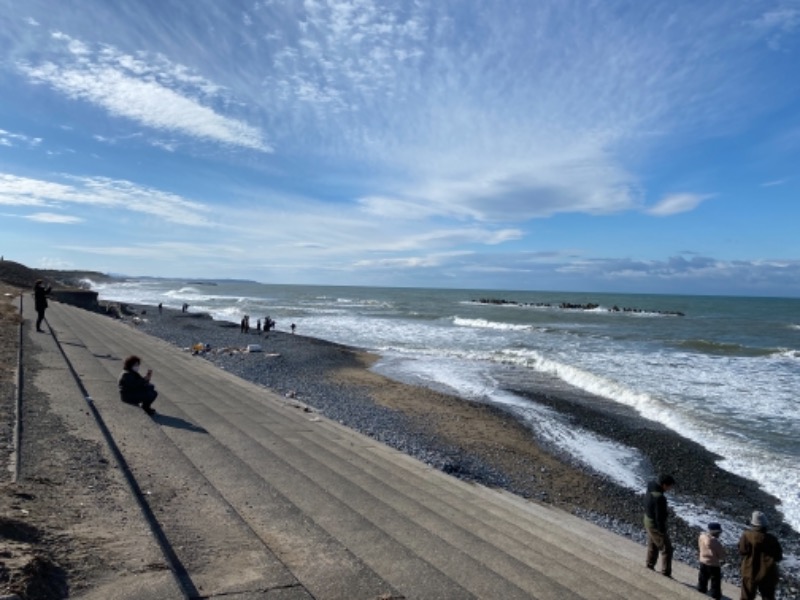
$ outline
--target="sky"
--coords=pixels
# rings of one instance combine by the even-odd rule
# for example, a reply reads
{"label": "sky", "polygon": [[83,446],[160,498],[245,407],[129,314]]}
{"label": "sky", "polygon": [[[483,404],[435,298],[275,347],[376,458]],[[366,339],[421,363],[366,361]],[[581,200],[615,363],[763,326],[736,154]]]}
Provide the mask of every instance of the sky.
{"label": "sky", "polygon": [[259,0],[138,0],[0,0],[0,255],[35,268],[91,269],[115,274],[201,278],[241,278],[271,283],[774,296],[800,297],[800,0],[629,0]]}

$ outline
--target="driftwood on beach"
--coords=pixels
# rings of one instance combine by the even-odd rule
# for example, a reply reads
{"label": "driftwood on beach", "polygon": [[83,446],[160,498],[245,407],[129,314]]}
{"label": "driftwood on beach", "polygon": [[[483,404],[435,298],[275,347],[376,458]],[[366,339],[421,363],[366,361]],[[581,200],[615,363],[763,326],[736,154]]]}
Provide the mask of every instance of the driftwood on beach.
{"label": "driftwood on beach", "polygon": [[[482,298],[472,301],[479,304],[506,305],[525,307],[548,308],[553,308],[563,310],[577,310],[594,311],[600,309],[601,305],[596,303],[587,303],[583,304],[563,302],[557,304],[537,302],[538,303],[517,302],[519,301],[491,298]],[[649,310],[637,308],[623,307],[621,308],[616,305],[606,309],[609,312],[621,312],[651,314],[655,314],[671,316],[686,316],[683,312],[677,311]]]}

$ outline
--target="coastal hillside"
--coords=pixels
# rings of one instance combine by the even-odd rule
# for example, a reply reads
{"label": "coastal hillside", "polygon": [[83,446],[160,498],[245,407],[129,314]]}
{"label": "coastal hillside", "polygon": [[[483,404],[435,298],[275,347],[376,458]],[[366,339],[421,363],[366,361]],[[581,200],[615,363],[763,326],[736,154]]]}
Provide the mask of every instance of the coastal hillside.
{"label": "coastal hillside", "polygon": [[15,287],[26,288],[31,288],[37,279],[41,279],[48,285],[52,285],[55,289],[70,288],[81,288],[81,280],[87,278],[97,281],[106,281],[113,278],[102,273],[91,271],[61,270],[42,270],[34,269],[17,262],[3,259],[0,263],[0,281],[4,282]]}

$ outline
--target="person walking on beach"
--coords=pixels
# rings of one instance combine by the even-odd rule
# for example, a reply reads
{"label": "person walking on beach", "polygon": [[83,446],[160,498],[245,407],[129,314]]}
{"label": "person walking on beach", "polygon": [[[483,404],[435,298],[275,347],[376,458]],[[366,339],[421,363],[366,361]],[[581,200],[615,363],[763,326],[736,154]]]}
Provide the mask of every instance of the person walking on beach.
{"label": "person walking on beach", "polygon": [[126,403],[139,406],[140,405],[147,414],[151,416],[157,412],[151,407],[158,395],[154,385],[150,382],[152,375],[152,370],[148,370],[143,377],[140,373],[141,359],[135,355],[131,355],[126,358],[123,364],[123,372],[119,375],[118,384],[121,400]]}
{"label": "person walking on beach", "polygon": [[676,484],[674,479],[671,475],[667,474],[659,477],[658,481],[652,481],[648,484],[646,493],[644,523],[647,534],[648,544],[647,548],[646,567],[654,571],[660,552],[662,556],[662,574],[667,577],[672,577],[672,569],[673,547],[667,531],[667,519],[668,515],[666,493]]}
{"label": "person walking on beach", "polygon": [[717,600],[722,599],[721,584],[721,564],[727,554],[719,539],[722,529],[719,523],[713,522],[708,524],[708,530],[701,533],[698,539],[699,557],[700,566],[697,589],[704,594],[709,592],[709,583],[711,597]]}
{"label": "person walking on beach", "polygon": [[45,317],[45,312],[48,306],[47,297],[51,292],[52,290],[51,286],[45,287],[43,281],[40,279],[35,282],[34,289],[34,303],[37,314],[36,329],[37,332],[43,332],[41,325]]}
{"label": "person walking on beach", "polygon": [[742,579],[740,600],[755,600],[758,591],[763,600],[775,600],[775,594],[779,577],[778,563],[783,559],[782,547],[775,536],[767,532],[768,521],[765,515],[760,511],[753,511],[751,519],[751,527],[742,534],[738,544],[739,553],[742,559],[741,566],[741,575]]}

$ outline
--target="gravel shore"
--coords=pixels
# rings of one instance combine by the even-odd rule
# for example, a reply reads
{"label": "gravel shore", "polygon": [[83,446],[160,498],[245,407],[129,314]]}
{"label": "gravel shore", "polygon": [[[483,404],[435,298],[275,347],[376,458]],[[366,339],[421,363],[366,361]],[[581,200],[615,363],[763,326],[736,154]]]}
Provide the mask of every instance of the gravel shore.
{"label": "gravel shore", "polygon": [[[202,356],[224,370],[313,407],[328,417],[462,479],[504,489],[530,499],[555,505],[644,544],[642,525],[642,496],[590,471],[569,456],[537,439],[530,430],[502,408],[476,403],[428,389],[392,381],[368,369],[378,357],[361,350],[281,331],[242,333],[236,324],[214,321],[208,315],[164,309],[162,314],[152,306],[132,306],[125,320],[144,331],[188,351],[197,343],[211,346]],[[647,458],[653,473],[671,472],[677,479],[676,495],[681,501],[707,507],[744,528],[753,509],[765,511],[789,558],[784,564],[779,599],[800,599],[800,566],[794,557],[800,556],[800,535],[785,524],[776,508],[779,500],[760,490],[756,484],[717,467],[719,457],[657,423],[643,419],[631,409],[603,399],[579,393],[544,394],[534,389],[510,390],[557,411],[574,423],[602,436],[638,450]],[[696,565],[696,540],[700,530],[672,517],[671,530],[678,560]],[[724,577],[735,584],[738,580],[738,561],[735,547],[728,547],[730,563],[722,569]],[[242,352],[248,344],[260,344],[264,353]]]}

